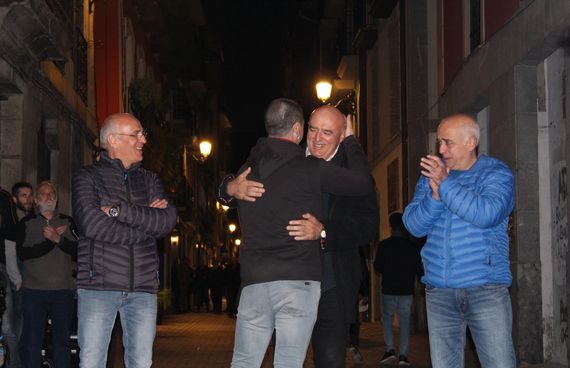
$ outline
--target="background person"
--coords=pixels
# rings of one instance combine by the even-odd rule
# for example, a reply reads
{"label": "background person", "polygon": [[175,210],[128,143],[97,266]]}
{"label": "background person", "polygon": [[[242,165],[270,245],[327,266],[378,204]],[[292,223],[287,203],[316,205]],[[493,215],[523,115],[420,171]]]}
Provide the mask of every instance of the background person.
{"label": "background person", "polygon": [[72,275],[73,261],[77,254],[77,239],[72,218],[56,211],[58,197],[55,185],[47,180],[37,185],[35,199],[37,214],[30,214],[17,224],[17,252],[22,264],[22,286],[23,330],[20,344],[21,360],[24,367],[41,367],[41,353],[48,316],[51,320],[52,358],[55,366],[65,368],[70,366],[71,343],[70,338],[75,299],[75,283]]}
{"label": "background person", "polygon": [[[390,215],[389,219],[392,235],[378,244],[374,265],[375,270],[382,275],[382,316],[384,336],[386,347],[386,351],[381,359],[381,363],[391,363],[396,362],[400,365],[409,365],[409,338],[411,326],[412,306],[416,277],[420,278],[423,273],[418,247],[410,240],[402,221],[402,213],[396,212]],[[396,314],[398,315],[400,335],[399,357],[395,351],[393,328],[393,319]]]}

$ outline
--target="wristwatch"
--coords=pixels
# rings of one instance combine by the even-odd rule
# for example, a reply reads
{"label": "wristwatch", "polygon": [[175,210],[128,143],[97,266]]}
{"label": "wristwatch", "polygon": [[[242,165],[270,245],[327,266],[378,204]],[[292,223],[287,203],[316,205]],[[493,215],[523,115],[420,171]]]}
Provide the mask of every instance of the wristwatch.
{"label": "wristwatch", "polygon": [[114,206],[110,207],[108,212],[110,217],[118,217],[120,212],[120,210],[118,206]]}
{"label": "wristwatch", "polygon": [[326,232],[324,226],[320,233],[320,245],[322,250],[324,250],[326,245]]}

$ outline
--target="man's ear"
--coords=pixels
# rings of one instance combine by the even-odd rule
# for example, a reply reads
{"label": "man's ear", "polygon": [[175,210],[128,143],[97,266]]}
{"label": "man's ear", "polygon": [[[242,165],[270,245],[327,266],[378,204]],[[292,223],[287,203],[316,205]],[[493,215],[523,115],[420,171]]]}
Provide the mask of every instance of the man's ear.
{"label": "man's ear", "polygon": [[112,147],[116,145],[117,141],[116,137],[112,134],[110,134],[106,137],[107,141],[107,147]]}
{"label": "man's ear", "polygon": [[467,144],[470,150],[475,150],[477,148],[478,144],[478,140],[474,136],[470,136],[468,139],[468,140]]}

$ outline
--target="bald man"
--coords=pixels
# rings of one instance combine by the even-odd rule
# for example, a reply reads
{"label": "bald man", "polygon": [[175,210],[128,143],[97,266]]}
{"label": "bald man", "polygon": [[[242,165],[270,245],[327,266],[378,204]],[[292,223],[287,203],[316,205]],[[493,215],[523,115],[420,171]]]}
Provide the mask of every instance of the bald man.
{"label": "bald man", "polygon": [[425,273],[421,280],[426,286],[426,298],[432,367],[436,368],[463,367],[466,330],[468,326],[475,343],[478,356],[483,368],[516,368],[516,360],[512,337],[512,311],[508,287],[512,281],[509,262],[509,239],[507,231],[509,220],[514,204],[514,179],[511,171],[506,164],[494,158],[476,153],[480,135],[479,127],[473,118],[464,114],[456,114],[442,120],[438,126],[437,135],[440,156],[428,155],[420,160],[421,176],[417,184],[413,199],[404,211],[404,224],[415,237],[428,237],[421,253]]}
{"label": "bald man", "polygon": [[123,328],[124,360],[127,367],[152,367],[152,347],[156,329],[157,293],[159,286],[159,260],[155,242],[170,233],[176,222],[176,209],[167,202],[163,187],[156,174],[142,168],[143,148],[147,142],[146,133],[138,119],[129,114],[112,114],[105,120],[100,131],[101,152],[100,159],[92,165],[80,169],[74,174],[72,186],[73,212],[79,232],[77,288],[78,298],[78,340],[80,347],[81,367],[105,368],[107,358],[107,349],[117,313],[119,313]]}

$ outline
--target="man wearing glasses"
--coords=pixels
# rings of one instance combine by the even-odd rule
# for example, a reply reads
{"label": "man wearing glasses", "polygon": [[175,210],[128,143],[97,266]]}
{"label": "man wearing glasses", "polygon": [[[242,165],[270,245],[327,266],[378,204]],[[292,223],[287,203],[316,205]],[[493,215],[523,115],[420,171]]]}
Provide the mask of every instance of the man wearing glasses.
{"label": "man wearing glasses", "polygon": [[73,198],[73,212],[79,231],[77,288],[78,292],[78,340],[80,347],[80,359],[82,367],[106,367],[107,349],[117,313],[119,313],[123,330],[123,341],[126,367],[150,367],[152,363],[152,347],[155,334],[159,265],[156,240],[165,236],[173,229],[176,221],[176,211],[167,201],[162,185],[156,174],[142,168],[143,148],[147,142],[146,133],[137,119],[129,114],[113,114],[105,120],[100,131],[100,144],[104,150],[96,163],[79,169],[74,175],[72,184]]}

